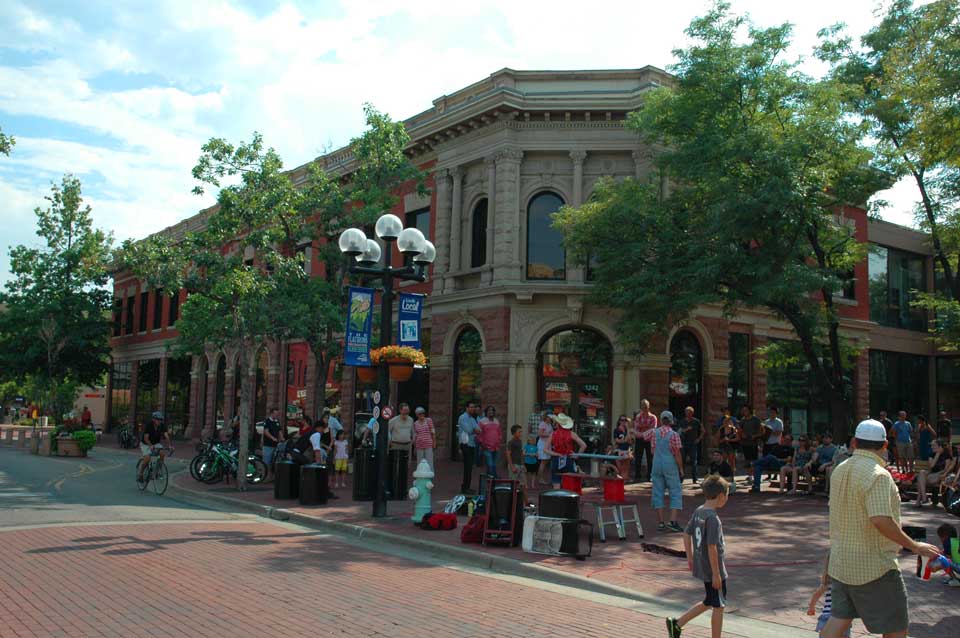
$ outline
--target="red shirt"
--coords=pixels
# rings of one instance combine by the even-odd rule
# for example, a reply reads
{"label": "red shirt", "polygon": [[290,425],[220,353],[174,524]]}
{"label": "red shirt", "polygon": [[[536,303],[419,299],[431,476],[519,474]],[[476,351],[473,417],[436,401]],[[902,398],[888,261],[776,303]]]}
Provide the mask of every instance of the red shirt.
{"label": "red shirt", "polygon": [[571,431],[563,428],[559,428],[552,434],[551,441],[551,447],[554,452],[560,455],[566,456],[573,453],[573,440]]}
{"label": "red shirt", "polygon": [[657,432],[662,439],[665,435],[669,443],[669,448],[672,453],[679,453],[682,449],[682,444],[679,436],[668,424],[663,426],[643,432],[640,436],[651,443],[651,450],[656,451],[656,446]]}
{"label": "red shirt", "polygon": [[651,412],[651,413],[644,414],[641,412],[635,417],[634,422],[635,433],[639,435],[656,428],[658,424],[657,416]]}
{"label": "red shirt", "polygon": [[479,431],[477,435],[477,441],[484,450],[495,451],[500,447],[501,441],[501,427],[498,419],[488,419],[485,417],[479,421]]}

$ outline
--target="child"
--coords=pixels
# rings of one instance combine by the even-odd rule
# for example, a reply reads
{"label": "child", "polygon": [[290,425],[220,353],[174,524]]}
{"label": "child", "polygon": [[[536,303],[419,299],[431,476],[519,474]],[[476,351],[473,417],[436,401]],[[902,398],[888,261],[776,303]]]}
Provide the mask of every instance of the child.
{"label": "child", "polygon": [[532,489],[536,483],[539,466],[539,462],[537,457],[538,447],[536,442],[538,437],[531,435],[528,438],[523,450],[525,454],[523,458],[525,470],[525,487]]}
{"label": "child", "polygon": [[524,471],[523,464],[523,450],[522,429],[520,425],[516,424],[510,428],[511,437],[507,445],[508,463],[509,475],[511,479],[519,481],[523,478]]}
{"label": "child", "polygon": [[736,492],[736,484],[734,480],[734,473],[732,468],[729,463],[725,460],[724,456],[718,449],[714,449],[711,453],[711,462],[709,465],[707,475],[717,475],[727,480],[730,484],[730,494]]}
{"label": "child", "polygon": [[[942,524],[937,529],[937,534],[943,547],[943,555],[953,561],[954,560],[954,553],[952,547],[952,540],[958,537],[958,533],[956,528],[949,524]],[[960,587],[960,574],[954,573],[953,577],[948,575],[944,577],[943,582],[949,586],[954,587]],[[938,572],[944,570],[940,565],[931,563],[931,572]]]}
{"label": "child", "polygon": [[[807,615],[811,616],[816,615],[816,605],[822,595],[823,599],[823,605],[817,623],[816,632],[821,632],[831,617],[832,602],[831,595],[831,588],[832,580],[827,571],[827,567],[829,562],[829,551],[824,562],[820,585],[813,593],[810,600],[807,611]],[[849,627],[844,635],[848,637],[851,635]]]}
{"label": "child", "polygon": [[335,487],[345,487],[345,478],[347,470],[349,454],[348,447],[348,442],[346,438],[346,434],[344,430],[339,430],[336,435],[336,440],[334,441]]}
{"label": "child", "polygon": [[724,541],[721,523],[717,511],[727,503],[729,491],[729,483],[718,475],[710,475],[702,481],[701,488],[706,502],[696,510],[685,528],[683,537],[689,568],[695,577],[703,581],[706,594],[704,600],[692,607],[679,618],[666,618],[666,624],[669,638],[680,638],[683,626],[706,611],[712,608],[711,629],[711,638],[721,638],[725,603],[727,574],[724,563]]}

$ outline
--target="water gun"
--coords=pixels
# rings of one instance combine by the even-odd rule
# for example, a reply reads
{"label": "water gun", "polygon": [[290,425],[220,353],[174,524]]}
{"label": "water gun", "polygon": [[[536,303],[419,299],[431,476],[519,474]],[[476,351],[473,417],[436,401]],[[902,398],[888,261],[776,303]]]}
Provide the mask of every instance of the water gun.
{"label": "water gun", "polygon": [[[960,564],[953,562],[946,556],[941,555],[928,561],[923,561],[921,557],[918,557],[917,570],[916,575],[922,580],[930,580],[933,566],[938,564],[946,576],[960,579]],[[926,562],[925,568],[922,564]]]}

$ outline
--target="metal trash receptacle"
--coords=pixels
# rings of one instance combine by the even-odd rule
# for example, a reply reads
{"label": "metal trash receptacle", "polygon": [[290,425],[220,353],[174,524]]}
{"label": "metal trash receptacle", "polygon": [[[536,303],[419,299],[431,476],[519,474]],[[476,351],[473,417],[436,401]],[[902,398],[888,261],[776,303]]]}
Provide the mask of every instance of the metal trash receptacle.
{"label": "metal trash receptacle", "polygon": [[299,495],[299,465],[289,460],[285,459],[277,462],[275,466],[274,487],[274,498],[279,499],[296,499]]}
{"label": "metal trash receptacle", "polygon": [[300,484],[299,503],[302,505],[323,505],[327,504],[329,494],[328,477],[328,467],[324,465],[314,463],[302,466],[300,472]]}
{"label": "metal trash receptacle", "polygon": [[373,447],[364,446],[356,448],[354,457],[353,486],[353,501],[369,501],[374,499],[376,488],[376,453]]}

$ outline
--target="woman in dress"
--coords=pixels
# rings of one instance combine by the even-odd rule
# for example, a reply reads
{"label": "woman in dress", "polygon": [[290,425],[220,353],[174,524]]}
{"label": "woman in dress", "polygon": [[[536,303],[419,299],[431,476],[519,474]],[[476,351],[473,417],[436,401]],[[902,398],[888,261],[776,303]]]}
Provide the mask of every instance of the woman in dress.
{"label": "woman in dress", "polygon": [[572,457],[575,445],[579,448],[577,453],[583,453],[586,448],[586,444],[577,434],[572,431],[574,424],[573,419],[565,414],[557,414],[555,420],[559,426],[553,433],[549,441],[549,452],[551,456],[551,480],[555,489],[560,487],[562,473],[577,473],[577,467]]}

